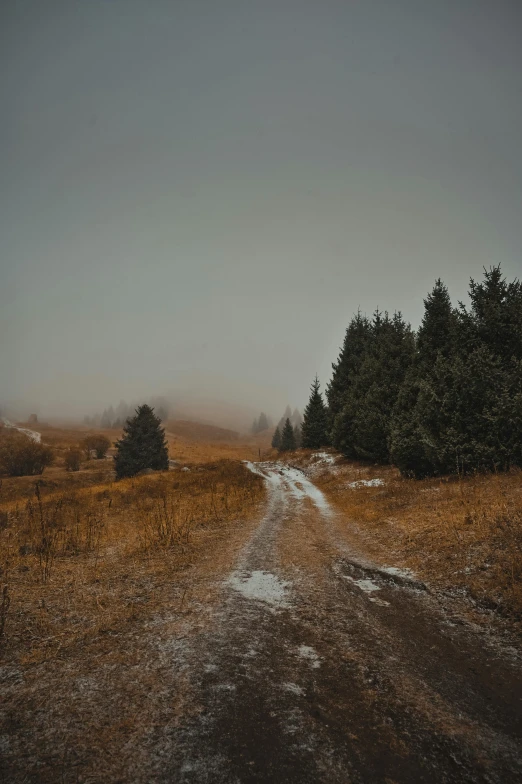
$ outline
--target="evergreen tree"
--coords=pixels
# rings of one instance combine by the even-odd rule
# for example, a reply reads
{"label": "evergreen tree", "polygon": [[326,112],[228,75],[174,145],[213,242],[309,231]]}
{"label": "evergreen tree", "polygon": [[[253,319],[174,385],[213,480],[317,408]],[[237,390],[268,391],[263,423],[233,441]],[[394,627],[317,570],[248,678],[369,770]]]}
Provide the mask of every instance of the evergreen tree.
{"label": "evergreen tree", "polygon": [[371,333],[366,339],[365,349],[361,356],[358,371],[351,380],[342,410],[335,418],[332,433],[334,446],[347,456],[386,462],[390,459],[388,444],[391,432],[392,414],[398,395],[414,356],[414,337],[409,325],[404,322],[400,313],[396,313],[392,318],[376,310],[371,325]]}
{"label": "evergreen tree", "polygon": [[279,427],[276,427],[274,434],[272,439],[271,446],[279,450],[281,446],[281,433]]}
{"label": "evergreen tree", "polygon": [[317,374],[312,384],[309,402],[305,409],[302,430],[302,444],[304,448],[316,449],[328,445],[329,441],[328,432],[328,414],[319,390],[320,385]]}
{"label": "evergreen tree", "polygon": [[287,417],[281,437],[281,442],[280,451],[294,451],[296,447],[294,431],[289,417],[288,419]]}
{"label": "evergreen tree", "polygon": [[132,476],[147,468],[155,470],[167,470],[169,465],[168,454],[168,449],[160,419],[154,414],[154,410],[148,405],[138,406],[135,416],[127,420],[122,438],[116,442],[117,453],[114,458],[117,478]]}
{"label": "evergreen tree", "polygon": [[[436,474],[503,469],[522,463],[522,344],[522,293],[518,281],[508,285],[502,278],[498,267],[485,272],[483,283],[470,282],[471,307],[469,311],[461,304],[456,319],[454,313],[451,329],[445,329],[446,344],[431,352],[424,356],[425,344],[421,339],[421,332],[430,317],[427,299],[425,318],[419,334],[417,362],[406,380],[395,407],[390,442],[391,457],[403,473],[417,477]],[[446,317],[449,309],[446,303]]]}
{"label": "evergreen tree", "polygon": [[296,448],[296,449],[300,449],[302,446],[302,427],[297,424],[293,426],[294,437]]}
{"label": "evergreen tree", "polygon": [[295,408],[290,419],[291,419],[291,422],[294,427],[298,426],[299,427],[301,426],[303,422],[303,418],[300,412],[297,408]]}
{"label": "evergreen tree", "polygon": [[332,379],[327,386],[326,394],[331,429],[335,419],[342,411],[348,391],[358,372],[372,336],[372,327],[369,319],[358,311],[357,315],[353,317],[346,331],[344,341],[337,362],[332,365],[333,371]]}
{"label": "evergreen tree", "polygon": [[258,431],[258,421],[256,417],[253,422],[251,428],[251,430],[252,434],[256,434]]}
{"label": "evergreen tree", "polygon": [[432,368],[440,352],[445,357],[449,357],[455,347],[457,320],[457,316],[453,309],[447,288],[439,278],[433,289],[424,301],[424,314],[422,322],[417,334],[417,343],[418,365],[422,370]]}
{"label": "evergreen tree", "polygon": [[258,432],[261,432],[267,429],[268,429],[269,425],[268,420],[266,414],[262,412],[260,415],[258,422]]}

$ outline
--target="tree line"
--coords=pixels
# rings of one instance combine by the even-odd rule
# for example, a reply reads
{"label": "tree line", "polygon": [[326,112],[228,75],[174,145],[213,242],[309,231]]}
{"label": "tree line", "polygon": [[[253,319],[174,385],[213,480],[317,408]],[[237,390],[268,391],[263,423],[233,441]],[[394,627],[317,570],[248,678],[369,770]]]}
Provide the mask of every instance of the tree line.
{"label": "tree line", "polygon": [[322,402],[318,379],[314,381],[302,428],[302,445],[316,448],[330,444],[348,457],[397,465],[403,474],[417,478],[448,473],[466,473],[478,470],[505,470],[514,465],[522,466],[522,286],[518,280],[508,283],[502,276],[499,266],[484,271],[483,281],[470,281],[468,308],[461,302],[454,308],[447,288],[439,278],[424,301],[424,316],[416,334],[398,312],[393,315],[377,310],[370,319],[358,312],[347,327],[342,347],[326,391],[327,406]]}

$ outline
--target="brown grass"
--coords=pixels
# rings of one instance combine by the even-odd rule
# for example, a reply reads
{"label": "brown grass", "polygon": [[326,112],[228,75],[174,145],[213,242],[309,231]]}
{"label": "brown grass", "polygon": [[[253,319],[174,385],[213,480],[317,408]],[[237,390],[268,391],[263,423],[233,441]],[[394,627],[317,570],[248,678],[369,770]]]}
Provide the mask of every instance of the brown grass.
{"label": "brown grass", "polygon": [[42,487],[32,478],[32,498],[3,504],[0,493],[0,576],[11,602],[4,633],[4,654],[28,663],[45,658],[60,649],[62,653],[99,634],[103,628],[114,628],[136,614],[136,595],[146,601],[149,613],[154,605],[154,585],[193,562],[205,542],[253,515],[264,493],[262,481],[239,463],[222,461],[185,472],[173,472],[141,477],[116,483],[104,481],[72,491]]}

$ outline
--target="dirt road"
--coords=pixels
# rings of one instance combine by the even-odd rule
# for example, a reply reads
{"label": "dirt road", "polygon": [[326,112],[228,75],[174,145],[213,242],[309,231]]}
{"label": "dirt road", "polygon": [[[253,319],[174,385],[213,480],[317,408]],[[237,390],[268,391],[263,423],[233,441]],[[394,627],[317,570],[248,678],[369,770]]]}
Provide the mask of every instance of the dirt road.
{"label": "dirt road", "polygon": [[427,589],[410,576],[369,565],[347,547],[338,533],[336,518],[320,491],[297,470],[270,462],[250,466],[265,477],[270,495],[266,515],[242,554],[234,571],[226,578],[222,600],[209,627],[201,632],[190,648],[179,651],[180,667],[189,678],[197,711],[179,725],[171,739],[172,756],[160,780],[182,782],[343,782],[496,782],[504,784],[522,780],[522,678],[516,652],[504,651],[473,629],[448,617]]}

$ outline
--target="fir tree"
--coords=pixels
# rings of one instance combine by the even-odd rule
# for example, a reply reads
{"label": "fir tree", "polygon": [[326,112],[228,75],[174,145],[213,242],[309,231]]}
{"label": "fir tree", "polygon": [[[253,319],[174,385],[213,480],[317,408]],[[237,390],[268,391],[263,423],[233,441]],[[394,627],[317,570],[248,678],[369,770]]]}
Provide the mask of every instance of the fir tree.
{"label": "fir tree", "polygon": [[302,429],[301,425],[297,424],[293,426],[294,437],[296,448],[296,449],[300,449],[302,446]]}
{"label": "fir tree", "polygon": [[302,430],[302,444],[304,448],[315,449],[328,445],[329,441],[328,432],[328,414],[319,390],[320,384],[317,375],[312,384],[309,402],[305,409]]}
{"label": "fir tree", "polygon": [[337,415],[342,411],[349,389],[356,377],[372,336],[372,328],[369,319],[359,312],[352,319],[346,331],[343,344],[337,362],[332,365],[333,373],[332,378],[326,389],[326,397],[328,404],[328,410],[331,429]]}
{"label": "fir tree", "polygon": [[258,432],[261,432],[267,429],[268,429],[269,425],[267,417],[265,413],[261,412],[258,422]]}
{"label": "fir tree", "polygon": [[366,340],[366,348],[361,356],[358,370],[350,382],[341,412],[335,417],[332,437],[334,446],[347,456],[386,462],[390,459],[388,444],[391,432],[392,414],[398,395],[414,356],[414,337],[409,325],[404,322],[400,313],[396,313],[392,318],[376,310],[371,325],[371,333]]}
{"label": "fir tree", "polygon": [[294,431],[289,417],[288,419],[287,417],[281,437],[281,442],[280,451],[294,451],[296,447]]}
{"label": "fir tree", "polygon": [[281,433],[279,427],[276,427],[272,440],[271,445],[274,448],[279,450],[281,445]]}
{"label": "fir tree", "polygon": [[424,301],[424,314],[422,322],[417,334],[417,343],[418,365],[422,368],[432,369],[439,353],[448,358],[455,346],[457,318],[452,306],[447,288],[439,278],[433,289]]}
{"label": "fir tree", "polygon": [[145,469],[162,470],[167,470],[169,465],[167,444],[165,438],[165,433],[160,420],[149,405],[138,406],[135,416],[128,419],[125,425],[122,438],[116,442],[117,453],[114,458],[117,478],[132,476]]}

